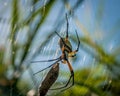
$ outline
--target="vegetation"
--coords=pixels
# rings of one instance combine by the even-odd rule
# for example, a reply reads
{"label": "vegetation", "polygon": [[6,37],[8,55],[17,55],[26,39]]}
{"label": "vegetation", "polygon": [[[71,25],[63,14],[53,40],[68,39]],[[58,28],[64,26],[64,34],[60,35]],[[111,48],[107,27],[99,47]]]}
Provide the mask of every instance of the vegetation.
{"label": "vegetation", "polygon": [[[80,50],[76,58],[73,58],[73,66],[86,64],[88,65],[81,68],[75,68],[75,85],[69,89],[63,92],[59,92],[55,91],[51,92],[51,96],[55,95],[64,96],[119,96],[120,92],[120,61],[119,59],[120,55],[120,46],[116,44],[116,48],[110,52],[109,51],[107,46],[102,45],[107,43],[104,43],[110,40],[109,38],[100,39],[101,33],[104,38],[106,34],[102,31],[101,26],[102,22],[105,23],[102,20],[104,12],[105,4],[105,0],[97,0],[98,4],[97,9],[93,11],[95,12],[94,27],[94,31],[96,32],[91,32],[89,24],[90,24],[88,17],[86,21],[88,23],[84,24],[79,18],[79,13],[82,8],[83,4],[89,4],[85,2],[92,2],[92,0],[88,1],[82,0],[75,0],[74,2],[71,0],[31,0],[27,1],[23,0],[10,0],[5,3],[1,0],[0,2],[6,5],[7,3],[7,9],[3,8],[2,10],[9,10],[9,14],[7,18],[0,17],[0,38],[2,38],[0,42],[0,96],[26,96],[33,87],[31,87],[31,80],[33,83],[37,82],[36,78],[33,74],[35,69],[32,67],[30,62],[36,59],[40,55],[42,55],[43,50],[46,48],[44,55],[49,57],[58,50],[54,48],[58,44],[57,43],[50,49],[48,46],[56,35],[55,32],[56,31],[60,32],[62,25],[66,30],[65,21],[65,13],[68,13],[70,17],[74,23],[75,27],[72,27],[71,30],[77,29],[81,43],[80,46]],[[120,31],[120,20],[117,20],[116,24],[110,29],[107,35],[110,39],[113,35],[113,37],[117,34],[119,35],[118,31]],[[75,32],[74,32],[70,34],[71,43],[77,44],[77,40]],[[67,79],[68,74],[63,70],[59,70],[63,72],[62,73],[61,77]],[[58,83],[59,87],[61,82],[65,83],[66,81],[58,79],[54,85],[55,87]],[[27,70],[30,80],[24,76],[26,74],[26,70]],[[87,54],[85,61],[83,61],[85,54]],[[38,89],[39,84],[35,86],[35,91],[37,87]],[[89,16],[89,12],[84,12]],[[1,14],[5,12],[0,10]],[[32,93],[30,94],[35,94],[33,90]],[[4,38],[2,34],[5,34]],[[37,96],[37,90],[35,93]],[[90,11],[89,7],[87,10]],[[49,54],[48,49],[51,53]],[[49,26],[52,27],[53,28],[49,28]],[[30,96],[32,95],[27,95]]]}

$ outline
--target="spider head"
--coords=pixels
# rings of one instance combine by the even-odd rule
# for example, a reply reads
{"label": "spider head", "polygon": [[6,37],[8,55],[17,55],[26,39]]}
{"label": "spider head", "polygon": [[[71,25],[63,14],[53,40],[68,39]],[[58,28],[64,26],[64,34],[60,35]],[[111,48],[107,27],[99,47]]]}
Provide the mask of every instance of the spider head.
{"label": "spider head", "polygon": [[69,53],[68,56],[69,57],[75,57],[76,55],[76,53],[77,52],[73,51]]}

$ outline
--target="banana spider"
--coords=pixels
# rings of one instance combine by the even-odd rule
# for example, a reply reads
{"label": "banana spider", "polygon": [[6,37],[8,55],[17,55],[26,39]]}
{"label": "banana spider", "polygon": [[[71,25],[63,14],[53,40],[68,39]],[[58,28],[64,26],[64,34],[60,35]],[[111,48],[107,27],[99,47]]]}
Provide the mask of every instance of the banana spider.
{"label": "banana spider", "polygon": [[[37,61],[33,61],[30,63],[42,62],[46,62],[57,61],[47,67],[37,72],[34,74],[38,74],[37,73],[42,71],[48,68],[49,68],[54,65],[60,61],[64,64],[67,64],[71,74],[67,82],[64,86],[52,89],[49,90],[53,90],[65,88],[67,89],[73,86],[74,84],[74,72],[72,66],[69,61],[68,58],[70,57],[74,57],[79,50],[80,42],[77,31],[75,30],[78,42],[78,44],[77,49],[73,51],[72,48],[72,46],[69,40],[68,31],[69,24],[68,21],[68,17],[66,13],[67,28],[66,35],[66,37],[65,38],[61,37],[57,32],[55,32],[60,39],[59,42],[60,48],[62,52],[62,54],[59,58],[48,60]],[[69,85],[71,78],[72,79],[72,83],[68,88],[68,83]]]}

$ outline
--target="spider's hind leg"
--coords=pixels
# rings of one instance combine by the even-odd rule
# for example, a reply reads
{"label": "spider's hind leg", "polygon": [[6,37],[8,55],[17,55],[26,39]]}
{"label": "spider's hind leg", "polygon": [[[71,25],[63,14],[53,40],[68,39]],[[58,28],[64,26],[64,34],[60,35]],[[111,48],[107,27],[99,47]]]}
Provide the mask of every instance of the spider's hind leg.
{"label": "spider's hind leg", "polygon": [[[75,72],[71,71],[71,74],[67,82],[64,86],[56,88],[49,89],[49,90],[53,90],[64,89],[60,91],[64,91],[68,89],[74,85],[74,73]],[[72,78],[72,84],[68,87],[67,87],[69,84],[71,80]]]}
{"label": "spider's hind leg", "polygon": [[[65,91],[66,89],[68,89],[74,85],[74,71],[73,71],[72,67],[68,60],[66,60],[70,71],[70,70],[71,74],[67,82],[64,86],[61,87],[55,88],[54,89],[50,89],[50,90],[58,90],[58,89],[63,89],[63,90],[60,91]],[[69,87],[67,87],[69,84],[72,78],[72,84]],[[64,89],[63,88],[64,88]]]}
{"label": "spider's hind leg", "polygon": [[66,12],[66,16],[67,26],[66,35],[66,39],[68,39],[68,29],[69,27],[68,16]]}

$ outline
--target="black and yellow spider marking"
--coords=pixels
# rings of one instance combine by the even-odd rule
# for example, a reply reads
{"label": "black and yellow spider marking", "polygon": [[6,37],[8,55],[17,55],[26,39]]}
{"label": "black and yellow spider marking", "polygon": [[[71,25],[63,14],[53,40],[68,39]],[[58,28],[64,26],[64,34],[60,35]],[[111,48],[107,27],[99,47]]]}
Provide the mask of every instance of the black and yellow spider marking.
{"label": "black and yellow spider marking", "polygon": [[[30,63],[42,62],[46,62],[57,61],[47,67],[37,72],[34,74],[38,74],[37,73],[42,71],[52,66],[60,61],[64,64],[67,64],[69,68],[71,74],[67,82],[64,86],[57,88],[51,89],[49,90],[53,90],[65,88],[67,89],[74,85],[74,72],[71,64],[68,59],[70,57],[74,57],[79,50],[80,42],[77,31],[75,30],[78,42],[78,45],[76,50],[72,50],[72,46],[69,40],[68,31],[69,25],[68,21],[68,17],[66,13],[67,28],[66,33],[66,37],[64,38],[60,36],[57,32],[55,32],[58,36],[60,38],[59,42],[60,48],[62,52],[62,55],[58,58],[49,60],[37,61],[33,61]],[[67,87],[70,82],[71,78],[72,80],[72,85],[71,85],[68,87]]]}

